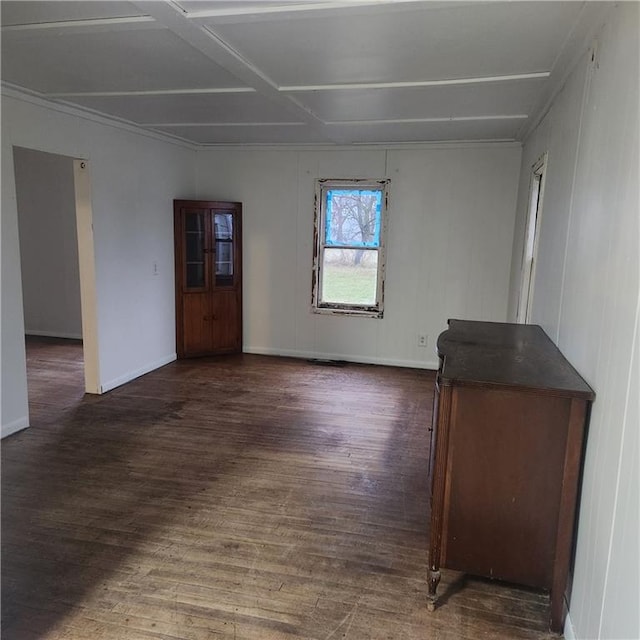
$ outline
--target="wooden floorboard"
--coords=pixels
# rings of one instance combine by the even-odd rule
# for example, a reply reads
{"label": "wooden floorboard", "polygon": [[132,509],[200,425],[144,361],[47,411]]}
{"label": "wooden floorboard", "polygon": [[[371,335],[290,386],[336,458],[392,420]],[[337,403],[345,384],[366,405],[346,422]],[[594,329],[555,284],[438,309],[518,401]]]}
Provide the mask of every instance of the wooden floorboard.
{"label": "wooden floorboard", "polygon": [[27,343],[31,428],[4,440],[2,446],[2,638],[9,640],[150,640],[434,639],[547,640],[548,598],[541,593],[443,571],[441,605],[433,614],[426,611],[427,534],[429,513],[427,467],[433,372],[362,365],[331,367],[291,359],[244,355],[176,362],[101,396],[83,396],[82,347],[75,341],[33,338]]}

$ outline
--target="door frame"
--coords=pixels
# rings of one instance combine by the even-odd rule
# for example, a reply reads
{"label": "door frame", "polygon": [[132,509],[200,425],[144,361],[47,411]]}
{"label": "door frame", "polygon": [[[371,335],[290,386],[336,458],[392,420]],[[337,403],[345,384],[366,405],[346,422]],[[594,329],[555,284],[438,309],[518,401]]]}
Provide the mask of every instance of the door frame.
{"label": "door frame", "polygon": [[519,295],[516,319],[518,323],[530,323],[535,286],[535,281],[539,240],[541,222],[548,156],[548,152],[544,152],[532,166],[530,176],[527,211],[521,266],[521,274]]}
{"label": "door frame", "polygon": [[92,394],[101,394],[98,339],[97,300],[92,206],[91,195],[90,164],[87,160],[73,159],[77,238],[80,280],[82,327],[84,362],[85,392]]}
{"label": "door frame", "polygon": [[[73,168],[74,196],[80,289],[80,295],[85,393],[101,394],[97,320],[97,302],[91,183],[88,159],[81,159],[56,151],[50,151],[14,143],[12,147],[12,160],[15,164],[15,149],[19,148],[38,153],[58,156],[72,163]],[[17,200],[17,187],[14,164],[14,186]],[[22,255],[20,255],[20,270],[22,273]]]}

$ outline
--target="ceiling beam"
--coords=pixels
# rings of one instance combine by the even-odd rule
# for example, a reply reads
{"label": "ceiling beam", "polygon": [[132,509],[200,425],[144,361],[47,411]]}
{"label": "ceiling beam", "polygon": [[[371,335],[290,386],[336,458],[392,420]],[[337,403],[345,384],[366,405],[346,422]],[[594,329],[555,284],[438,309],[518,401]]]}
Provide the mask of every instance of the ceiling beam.
{"label": "ceiling beam", "polygon": [[504,120],[524,120],[529,117],[525,114],[509,114],[507,115],[492,115],[470,116],[455,116],[433,117],[418,118],[392,119],[359,120],[337,121],[328,121],[326,125],[355,125],[353,126],[366,125],[405,124],[448,122],[483,121]]}
{"label": "ceiling beam", "polygon": [[463,85],[520,81],[522,80],[543,79],[549,77],[550,72],[541,72],[495,76],[418,81],[391,82],[381,83],[359,83],[315,85],[283,85],[278,88],[283,92],[301,92],[347,90],[394,89]]}
{"label": "ceiling beam", "polygon": [[258,127],[271,127],[275,126],[292,127],[303,127],[307,124],[300,122],[212,122],[192,122],[176,123],[178,122],[162,123],[151,122],[147,123],[137,123],[143,127],[164,127],[168,128],[175,127],[213,127],[217,128]]}
{"label": "ceiling beam", "polygon": [[[498,76],[450,79],[442,80],[414,81],[377,83],[360,83],[316,85],[291,85],[279,86],[275,85],[280,93],[289,92],[306,92],[329,91],[396,89],[467,85],[474,84],[509,82],[526,80],[543,79],[549,77],[550,71],[533,73]],[[81,92],[48,93],[44,95],[54,98],[85,97],[149,96],[219,94],[252,93],[258,91],[252,87],[215,87],[209,88],[153,90],[127,91]]]}
{"label": "ceiling beam", "polygon": [[244,93],[256,93],[255,89],[251,87],[222,87],[218,88],[180,89],[147,90],[127,91],[80,92],[47,93],[42,95],[44,95],[50,98],[91,97],[118,97],[141,96],[160,96],[183,95],[233,94]]}
{"label": "ceiling beam", "polygon": [[[497,115],[429,117],[421,118],[355,120],[326,121],[325,125],[330,126],[352,125],[357,126],[396,124],[409,124],[451,122],[488,121],[513,120],[525,120],[529,116],[525,114],[499,114]],[[151,127],[217,127],[221,128],[229,127],[296,126],[306,126],[301,122],[285,122],[140,122],[138,126]]]}
{"label": "ceiling beam", "polygon": [[440,1],[430,0],[344,0],[308,2],[301,1],[297,3],[276,5],[261,4],[258,0],[252,5],[232,5],[219,9],[198,9],[190,11],[183,10],[187,18],[195,20],[206,19],[217,24],[227,24],[239,21],[259,21],[303,18],[350,17],[368,13],[373,9],[378,13],[397,12],[413,10],[418,6],[422,10],[450,9],[469,5],[492,4],[500,0],[474,0],[468,1],[459,0],[452,4],[451,0]]}
{"label": "ceiling beam", "polygon": [[155,20],[151,16],[145,15],[139,16],[101,18],[32,23],[2,26],[2,32],[13,32],[37,30],[63,29],[68,30],[85,30],[88,28],[123,28],[132,25],[136,28],[143,24],[154,24]]}
{"label": "ceiling beam", "polygon": [[159,23],[171,31],[185,42],[244,83],[279,105],[310,127],[328,141],[339,143],[343,142],[342,138],[336,138],[321,119],[295,99],[280,92],[276,84],[249,61],[244,58],[230,46],[217,34],[212,29],[188,20],[185,13],[174,2],[151,1],[138,1],[132,3],[155,19]]}
{"label": "ceiling beam", "polygon": [[[276,6],[256,4],[252,7],[240,6],[232,6],[221,9],[210,9],[187,11],[181,8],[178,2],[167,1],[174,6],[176,11],[190,20],[213,18],[220,18],[220,22],[233,22],[235,18],[243,21],[273,15],[274,19],[284,19],[278,15],[284,13],[312,17],[346,16],[369,11],[374,8],[379,12],[391,11],[396,12],[411,9],[415,9],[416,5],[423,5],[419,8],[428,10],[451,8],[451,0],[442,2],[419,0],[357,0],[314,2]],[[139,7],[143,15],[133,16],[118,16],[106,18],[90,18],[74,20],[63,20],[43,22],[34,22],[10,25],[0,25],[1,32],[10,32],[36,30],[63,29],[72,31],[90,28],[120,28],[135,27],[145,23],[153,24],[157,20],[146,12],[148,1],[130,3]],[[467,5],[491,4],[500,0],[477,0],[470,2],[458,1],[453,5],[457,8]]]}

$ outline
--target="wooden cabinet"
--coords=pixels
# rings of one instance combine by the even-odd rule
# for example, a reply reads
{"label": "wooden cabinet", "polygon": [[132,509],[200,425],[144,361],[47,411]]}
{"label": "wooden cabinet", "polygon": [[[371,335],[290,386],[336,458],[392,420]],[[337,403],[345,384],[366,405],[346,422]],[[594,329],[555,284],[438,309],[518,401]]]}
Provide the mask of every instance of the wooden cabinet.
{"label": "wooden cabinet", "polygon": [[242,307],[241,204],[232,202],[175,200],[174,204],[176,307],[176,327],[177,353],[179,358],[242,351]]}
{"label": "wooden cabinet", "polygon": [[441,567],[549,590],[551,600],[550,629],[560,632],[564,621],[564,598],[571,556],[579,477],[587,417],[594,394],[539,326],[450,320],[448,329],[438,339],[440,366],[436,382],[430,468],[432,505],[429,560],[429,609],[434,610]]}

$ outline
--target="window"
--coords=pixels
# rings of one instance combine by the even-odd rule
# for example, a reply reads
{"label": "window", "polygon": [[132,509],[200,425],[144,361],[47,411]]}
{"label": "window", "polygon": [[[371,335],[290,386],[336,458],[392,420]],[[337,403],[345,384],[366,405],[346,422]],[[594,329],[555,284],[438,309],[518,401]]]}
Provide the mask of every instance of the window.
{"label": "window", "polygon": [[381,318],[383,313],[384,269],[385,264],[384,245],[388,191],[388,180],[318,180],[316,188],[314,273],[313,284],[313,308],[315,312],[342,313]]}

